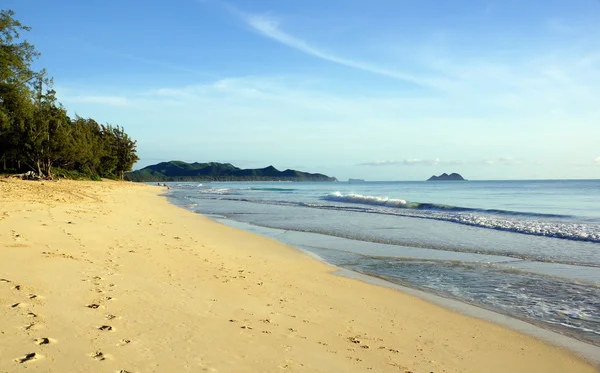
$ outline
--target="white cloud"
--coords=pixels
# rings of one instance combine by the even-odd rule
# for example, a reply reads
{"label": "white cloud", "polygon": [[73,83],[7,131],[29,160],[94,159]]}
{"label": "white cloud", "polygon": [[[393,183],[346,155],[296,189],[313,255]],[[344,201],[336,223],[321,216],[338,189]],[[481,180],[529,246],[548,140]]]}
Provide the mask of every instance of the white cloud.
{"label": "white cloud", "polygon": [[567,34],[572,34],[577,31],[575,27],[567,22],[563,19],[557,18],[551,18],[546,21],[546,28],[550,31],[556,34],[562,35]]}
{"label": "white cloud", "polygon": [[493,11],[494,9],[494,5],[492,2],[488,2],[484,8],[483,11],[483,15],[486,16],[490,15]]}
{"label": "white cloud", "polygon": [[383,68],[367,63],[338,56],[334,53],[326,51],[311,45],[303,40],[287,33],[281,29],[278,21],[271,17],[263,15],[247,14],[235,10],[236,14],[241,15],[243,19],[250,27],[264,36],[279,42],[287,46],[318,58],[349,67],[400,80],[407,81],[420,85],[438,88],[442,88],[446,85],[442,79],[416,75],[404,72],[396,71]]}
{"label": "white cloud", "polygon": [[121,96],[110,96],[83,95],[79,96],[69,96],[62,98],[65,102],[82,103],[93,103],[107,105],[109,106],[126,107],[132,106],[132,102],[128,98]]}
{"label": "white cloud", "polygon": [[432,159],[417,159],[413,158],[399,161],[390,160],[384,161],[380,161],[366,162],[357,164],[357,166],[413,166],[422,166],[445,165],[455,165],[462,164],[462,161],[442,161],[438,158]]}
{"label": "white cloud", "polygon": [[[342,57],[337,53],[317,46],[285,31],[277,19],[269,15],[247,14],[236,9],[232,9],[251,29],[268,38],[307,54],[337,64],[435,89],[440,93],[447,93],[447,101],[454,100],[474,106],[486,105],[488,109],[516,111],[525,116],[540,116],[541,112],[568,117],[575,111],[579,115],[599,115],[594,98],[599,94],[600,78],[597,63],[597,54],[591,54],[592,47],[584,43],[575,47],[568,45],[559,45],[552,49],[531,50],[531,46],[518,44],[512,47],[510,60],[495,48],[481,49],[477,55],[457,54],[453,53],[463,41],[458,35],[456,40],[451,39],[445,40],[443,45],[431,44],[426,35],[418,37],[400,50],[399,54],[388,56],[384,65],[397,67],[393,69],[383,68],[381,63],[367,62],[351,58]],[[410,60],[417,62],[420,73],[397,68]],[[399,50],[392,45],[381,45],[379,50]]]}
{"label": "white cloud", "polygon": [[518,159],[519,158],[507,157],[499,157],[499,158],[484,160],[483,163],[487,165],[517,165],[522,163],[522,160]]}
{"label": "white cloud", "polygon": [[596,165],[600,165],[600,156],[598,157],[594,160],[594,162]]}
{"label": "white cloud", "polygon": [[416,159],[412,158],[414,159],[407,159],[402,162],[405,165],[436,165],[440,163],[440,162],[439,158],[427,160],[427,159],[424,160],[420,159]]}
{"label": "white cloud", "polygon": [[[113,90],[90,91],[88,87],[62,87],[57,90],[67,107],[81,115],[130,126],[140,123],[152,123],[154,133],[144,126],[137,138],[150,149],[156,145],[144,143],[146,138],[160,136],[180,144],[181,149],[191,148],[198,149],[198,142],[222,158],[228,156],[223,152],[235,143],[240,148],[254,149],[254,156],[261,159],[257,154],[277,143],[281,152],[288,154],[293,149],[289,142],[290,133],[298,144],[312,144],[322,150],[302,156],[308,164],[316,156],[334,160],[351,170],[361,170],[365,175],[398,172],[399,168],[406,174],[422,172],[430,167],[450,172],[453,165],[460,165],[461,172],[468,172],[469,166],[494,175],[534,165],[532,161],[524,162],[517,158],[523,148],[540,139],[539,133],[544,133],[543,148],[535,150],[530,159],[547,158],[560,144],[577,142],[578,154],[573,154],[572,158],[585,159],[585,153],[594,150],[592,134],[579,139],[578,133],[598,134],[594,128],[586,129],[587,118],[566,118],[543,113],[538,117],[521,118],[510,112],[508,117],[499,112],[484,118],[487,126],[482,126],[482,118],[471,111],[462,112],[455,109],[461,105],[462,97],[416,97],[364,91],[357,95],[353,90],[334,91],[330,79],[290,75],[286,76],[248,76],[224,78],[197,84],[158,86],[152,89],[136,91],[116,86]],[[336,153],[344,154],[351,148],[335,147],[330,144],[350,144],[355,151],[340,160]],[[486,154],[508,154],[514,157],[486,157]],[[122,105],[130,105],[134,110],[120,110]],[[486,141],[472,141],[473,138],[486,138]],[[594,158],[588,156],[590,166]],[[239,135],[232,139],[231,132]],[[408,133],[411,141],[405,141]],[[480,167],[484,164],[496,166]],[[204,136],[209,130],[210,137]]]}

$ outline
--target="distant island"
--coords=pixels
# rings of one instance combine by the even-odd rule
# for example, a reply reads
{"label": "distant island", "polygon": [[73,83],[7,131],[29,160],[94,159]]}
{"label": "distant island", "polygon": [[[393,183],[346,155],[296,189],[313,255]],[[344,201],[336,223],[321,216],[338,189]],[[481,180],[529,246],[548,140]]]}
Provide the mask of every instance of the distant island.
{"label": "distant island", "polygon": [[438,176],[434,175],[427,180],[428,181],[467,181],[460,174],[456,173],[452,173],[448,175],[447,173],[444,173]]}
{"label": "distant island", "polygon": [[351,183],[362,183],[366,181],[363,179],[359,179],[349,178],[348,182]]}
{"label": "distant island", "polygon": [[124,178],[129,181],[144,182],[185,181],[317,181],[330,182],[337,181],[336,178],[317,173],[309,173],[288,169],[284,171],[280,171],[272,166],[256,169],[241,169],[229,163],[218,163],[214,162],[204,163],[188,163],[180,161],[171,161],[148,166],[136,171],[125,173]]}

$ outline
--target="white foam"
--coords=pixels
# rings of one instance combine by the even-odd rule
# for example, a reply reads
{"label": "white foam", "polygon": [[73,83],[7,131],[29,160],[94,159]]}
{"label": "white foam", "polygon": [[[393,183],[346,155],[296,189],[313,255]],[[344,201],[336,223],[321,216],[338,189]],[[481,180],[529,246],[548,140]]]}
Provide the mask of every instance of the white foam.
{"label": "white foam", "polygon": [[227,194],[230,189],[228,188],[208,188],[204,189],[200,189],[199,193],[204,194],[215,194],[222,195]]}
{"label": "white foam", "polygon": [[[357,194],[344,194],[336,192],[325,195],[324,199],[329,201],[396,208],[403,208],[395,211],[385,210],[373,210],[377,212],[412,217],[440,220],[484,228],[509,231],[517,233],[593,242],[600,242],[600,225],[592,224],[568,223],[549,221],[525,219],[520,219],[516,217],[490,214],[459,211],[444,211],[409,209],[403,209],[408,206],[406,200],[384,197],[368,196]],[[327,208],[328,206],[313,205],[316,207]]]}
{"label": "white foam", "polygon": [[338,191],[333,193],[327,194],[326,199],[333,201],[351,203],[394,207],[403,207],[407,204],[407,200],[389,198],[385,197],[367,196],[358,194],[348,194],[344,195]]}
{"label": "white foam", "polygon": [[535,235],[585,241],[600,242],[600,227],[596,225],[586,225],[571,223],[562,223],[538,221],[510,219],[504,219],[484,216],[476,214],[439,214],[436,218],[463,224],[486,228],[497,229]]}

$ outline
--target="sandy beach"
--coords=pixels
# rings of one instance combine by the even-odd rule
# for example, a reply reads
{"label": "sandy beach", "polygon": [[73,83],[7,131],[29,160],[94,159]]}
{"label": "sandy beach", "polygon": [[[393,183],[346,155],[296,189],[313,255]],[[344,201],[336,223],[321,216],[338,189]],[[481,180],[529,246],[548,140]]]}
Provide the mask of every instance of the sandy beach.
{"label": "sandy beach", "polygon": [[28,182],[0,178],[0,372],[319,372],[598,372],[595,367],[567,351],[491,323],[456,313],[399,291],[332,274],[334,269],[276,241],[223,225],[172,205],[161,195],[163,188],[122,182]]}

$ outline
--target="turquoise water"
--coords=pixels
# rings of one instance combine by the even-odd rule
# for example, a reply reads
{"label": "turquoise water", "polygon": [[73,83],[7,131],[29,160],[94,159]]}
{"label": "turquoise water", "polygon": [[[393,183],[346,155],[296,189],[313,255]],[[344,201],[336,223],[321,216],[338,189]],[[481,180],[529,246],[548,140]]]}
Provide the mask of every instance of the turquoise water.
{"label": "turquoise water", "polygon": [[334,265],[381,277],[393,282],[453,298],[507,314],[600,346],[600,180],[573,181],[512,181],[426,182],[306,183],[173,183],[169,197],[174,203],[203,214],[262,227],[275,228],[266,233],[281,241],[312,252]]}

